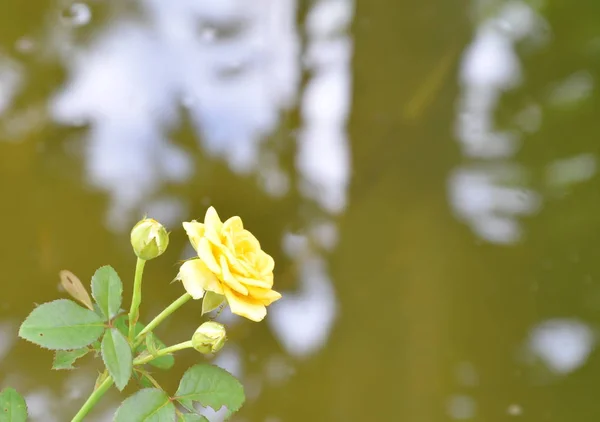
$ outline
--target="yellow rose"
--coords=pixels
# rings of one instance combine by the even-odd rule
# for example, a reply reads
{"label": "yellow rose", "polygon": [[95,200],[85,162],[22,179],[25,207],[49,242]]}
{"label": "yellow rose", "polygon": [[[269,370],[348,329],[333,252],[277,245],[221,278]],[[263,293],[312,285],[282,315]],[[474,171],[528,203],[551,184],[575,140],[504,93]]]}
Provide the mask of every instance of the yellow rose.
{"label": "yellow rose", "polygon": [[187,261],[181,266],[178,278],[182,281],[185,290],[195,299],[201,299],[206,291],[221,295],[226,299],[233,313],[255,321],[260,321],[266,316],[266,306],[281,298],[280,294],[272,289],[274,262],[273,258],[262,250],[259,242],[249,231],[245,230],[241,218],[234,216],[222,223],[214,207],[210,207],[205,214],[204,224],[196,221],[184,222],[183,227],[199,257]]}

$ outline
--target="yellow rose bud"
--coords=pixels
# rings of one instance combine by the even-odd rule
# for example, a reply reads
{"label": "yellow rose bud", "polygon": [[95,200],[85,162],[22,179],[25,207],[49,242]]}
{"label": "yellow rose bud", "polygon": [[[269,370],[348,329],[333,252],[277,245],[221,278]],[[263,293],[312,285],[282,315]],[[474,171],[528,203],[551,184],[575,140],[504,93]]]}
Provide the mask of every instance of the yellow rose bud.
{"label": "yellow rose bud", "polygon": [[162,224],[155,220],[150,218],[145,218],[135,225],[131,232],[131,243],[135,253],[141,259],[146,260],[150,260],[159,256],[166,250],[169,242],[169,238],[168,233]]}
{"label": "yellow rose bud", "polygon": [[201,299],[207,291],[224,297],[233,313],[255,321],[261,321],[266,315],[268,305],[281,298],[281,294],[273,290],[273,277],[274,261],[272,257],[263,251],[259,242],[244,226],[240,217],[234,216],[222,222],[214,208],[210,207],[207,211],[203,223],[195,221],[182,223],[198,257],[185,262],[181,267],[177,278],[181,280],[186,291],[195,299]]}
{"label": "yellow rose bud", "polygon": [[197,351],[204,354],[215,353],[219,351],[223,346],[226,340],[226,331],[224,326],[216,322],[210,321],[204,323],[197,329],[192,338],[192,345]]}

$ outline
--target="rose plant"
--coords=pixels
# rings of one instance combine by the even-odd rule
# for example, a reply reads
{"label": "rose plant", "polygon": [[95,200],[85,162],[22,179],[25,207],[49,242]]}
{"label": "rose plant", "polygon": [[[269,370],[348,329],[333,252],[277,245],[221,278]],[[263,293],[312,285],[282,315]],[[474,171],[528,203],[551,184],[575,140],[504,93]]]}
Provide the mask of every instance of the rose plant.
{"label": "rose plant", "polygon": [[[274,261],[261,247],[259,241],[245,228],[240,217],[232,217],[222,223],[214,207],[209,207],[202,224],[196,221],[184,222],[183,226],[198,256],[182,263],[175,280],[180,280],[186,292],[146,324],[139,322],[139,309],[142,302],[142,279],[146,262],[163,254],[169,244],[169,234],[157,220],[145,218],[134,226],[131,232],[131,243],[137,259],[132,289],[132,300],[128,312],[122,309],[123,282],[111,266],[100,267],[91,278],[91,296],[78,278],[67,270],[60,273],[62,285],[74,300],[60,299],[37,306],[22,323],[19,330],[20,337],[43,348],[54,351],[53,370],[72,370],[76,361],[89,354],[102,358],[104,370],[97,379],[94,389],[71,421],[81,422],[113,385],[120,391],[134,381],[140,390],[123,401],[114,416],[114,422],[161,421],[208,421],[200,409],[210,407],[216,410],[226,406],[230,415],[237,411],[245,400],[243,388],[239,381],[226,371],[216,366],[205,363],[196,364],[185,372],[175,393],[166,392],[151,375],[147,365],[163,370],[170,370],[175,362],[173,353],[190,347],[203,354],[216,354],[226,342],[226,329],[222,324],[211,320],[202,323],[189,339],[167,347],[154,333],[155,328],[190,299],[202,300],[202,315],[218,309],[217,313],[227,305],[233,313],[254,321],[261,321],[265,316],[267,307],[282,296],[272,289]],[[26,401],[12,387],[0,391],[0,422],[21,422],[27,419]]]}

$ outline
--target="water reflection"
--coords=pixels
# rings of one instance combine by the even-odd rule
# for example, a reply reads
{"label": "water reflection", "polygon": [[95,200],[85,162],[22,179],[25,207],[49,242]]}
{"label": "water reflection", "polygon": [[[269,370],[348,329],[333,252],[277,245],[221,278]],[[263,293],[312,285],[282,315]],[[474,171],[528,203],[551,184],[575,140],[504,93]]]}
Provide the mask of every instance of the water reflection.
{"label": "water reflection", "polygon": [[6,56],[0,52],[0,116],[2,116],[8,109],[11,105],[14,98],[21,88],[23,81],[23,69],[18,63],[9,57]]}
{"label": "water reflection", "polygon": [[500,6],[495,14],[478,24],[475,38],[465,51],[460,69],[461,94],[456,121],[456,134],[464,155],[470,159],[468,163],[455,170],[449,181],[451,202],[458,217],[468,223],[478,236],[493,243],[513,243],[520,239],[521,229],[517,217],[534,213],[538,210],[541,198],[533,190],[523,188],[528,178],[527,170],[512,159],[520,146],[521,134],[517,129],[501,130],[496,120],[496,112],[503,94],[521,84],[523,79],[520,61],[516,51],[516,44],[525,40],[540,41],[547,27],[542,17],[526,2],[509,1]]}
{"label": "water reflection", "polygon": [[62,11],[61,17],[65,24],[73,26],[82,26],[88,24],[90,21],[92,16],[90,8],[87,4],[75,2],[71,4]]}
{"label": "water reflection", "polygon": [[351,38],[347,35],[353,12],[353,4],[348,0],[326,0],[316,2],[308,14],[306,26],[308,39],[304,61],[310,75],[303,96],[301,108],[304,123],[299,134],[298,144],[297,166],[302,176],[301,189],[306,196],[315,200],[329,212],[338,213],[345,208],[350,169],[350,156],[346,125],[349,113],[351,96],[351,67],[352,45]]}
{"label": "water reflection", "polygon": [[477,410],[477,405],[475,401],[472,397],[465,395],[456,395],[449,398],[447,405],[447,412],[451,419],[456,420],[469,420],[475,418],[477,415],[476,408]]}
{"label": "water reflection", "polygon": [[[585,17],[574,4],[543,14],[536,1],[470,1],[470,8],[438,2],[363,2],[355,19],[354,2],[345,0],[171,1],[152,0],[135,2],[88,2],[81,13],[65,2],[40,4],[44,19],[7,37],[0,36],[0,140],[0,158],[7,167],[5,212],[11,243],[7,260],[7,294],[1,303],[0,348],[4,381],[26,393],[36,420],[65,420],[91,388],[96,368],[85,366],[70,374],[46,371],[51,357],[13,338],[19,319],[31,309],[31,301],[56,298],[57,271],[65,266],[83,274],[107,256],[127,279],[132,263],[125,239],[129,226],[146,212],[178,230],[181,219],[200,218],[210,204],[224,215],[240,214],[277,260],[276,281],[285,298],[273,305],[265,324],[251,324],[225,311],[220,317],[231,329],[231,341],[214,362],[241,377],[249,398],[239,421],[328,420],[501,420],[522,416],[535,421],[577,419],[576,409],[596,409],[596,402],[579,402],[593,382],[597,337],[593,310],[598,301],[595,230],[598,157],[594,135],[597,71],[578,57],[598,53],[598,40],[571,41],[581,31],[591,37],[598,25],[572,25]],[[171,258],[153,264],[152,278],[168,281],[176,270],[175,262],[195,254],[180,233],[172,237]],[[165,323],[161,336],[169,342],[190,334],[198,314],[189,306],[186,323]],[[149,317],[170,301],[163,286],[146,290],[155,302],[142,311]],[[118,399],[110,395],[91,420],[109,420]],[[42,296],[31,299],[19,286],[33,279]],[[197,361],[197,356],[183,355],[177,368]],[[88,250],[80,247],[81,238],[95,240]],[[165,388],[176,388],[177,376],[165,380]],[[362,193],[349,190],[351,173]],[[573,402],[565,418],[558,408]],[[110,232],[96,228],[103,217]],[[352,106],[351,132],[346,128]],[[223,412],[209,417],[222,421]]]}
{"label": "water reflection", "polygon": [[[279,199],[295,188],[291,181],[296,180],[304,211],[294,229],[280,232],[281,242],[290,263],[282,266],[289,283],[283,299],[272,307],[269,325],[287,355],[272,354],[259,376],[248,371],[244,364],[245,352],[232,345],[216,361],[249,382],[249,399],[258,396],[263,384],[283,385],[295,371],[291,358],[307,358],[324,347],[334,324],[338,307],[327,257],[338,244],[337,216],[345,210],[350,173],[350,151],[346,125],[350,111],[352,40],[349,34],[355,4],[347,0],[323,0],[312,3],[306,12],[305,27],[297,27],[298,6],[295,0],[262,0],[259,4],[236,0],[222,2],[183,0],[168,2],[153,0],[136,3],[139,9],[127,10],[115,3],[104,4],[109,17],[105,23],[94,21],[97,7],[75,2],[55,15],[62,25],[51,26],[47,40],[34,39],[25,33],[15,44],[15,50],[24,55],[50,49],[67,73],[64,84],[47,99],[48,105],[31,107],[36,113],[14,113],[2,122],[2,129],[20,139],[33,126],[56,124],[72,128],[78,146],[71,151],[82,156],[87,185],[109,194],[106,227],[117,234],[125,231],[145,212],[172,227],[195,216],[188,215],[192,205],[185,196],[173,193],[172,187],[188,185],[202,169],[201,153],[225,162],[233,173],[252,177],[268,195]],[[22,70],[16,60],[0,60],[0,115],[9,109],[13,98],[23,87]],[[299,106],[300,121],[293,137],[284,137],[298,142],[294,159],[297,175],[281,164],[281,141],[276,131],[285,124],[281,118]],[[51,407],[59,391],[29,391],[33,420],[57,411]],[[80,400],[74,390],[88,391],[80,380],[70,379],[68,397]],[[196,138],[191,145],[179,132],[189,123]],[[223,316],[234,328],[240,321],[226,312]],[[78,32],[93,26],[95,30],[80,38]],[[224,413],[218,412],[214,420],[224,419]]]}
{"label": "water reflection", "polygon": [[334,249],[337,239],[337,228],[330,215],[338,214],[345,208],[350,171],[350,154],[346,128],[351,104],[351,68],[352,42],[348,33],[353,14],[353,3],[346,0],[323,0],[315,3],[307,14],[306,29],[308,39],[304,61],[310,75],[303,94],[301,108],[303,123],[298,136],[298,149],[296,164],[301,177],[300,188],[304,196],[315,201],[321,206],[322,212],[310,215],[305,223],[307,236],[288,234],[283,237],[283,248],[299,269],[298,279],[299,287],[295,293],[288,293],[286,300],[272,306],[273,318],[268,320],[288,353],[298,357],[309,356],[323,347],[332,328],[337,310],[334,288],[323,253]]}
{"label": "water reflection", "polygon": [[555,319],[545,321],[534,327],[531,331],[528,343],[529,357],[539,359],[551,371],[556,374],[565,375],[575,370],[583,365],[594,348],[597,338],[593,330],[585,322],[567,319]]}
{"label": "water reflection", "polygon": [[[101,32],[90,45],[67,57],[70,79],[52,101],[53,117],[63,124],[89,124],[86,159],[88,174],[92,184],[109,192],[113,196],[108,226],[123,228],[160,193],[161,186],[171,183],[183,183],[193,175],[191,158],[171,141],[171,133],[181,122],[183,104],[197,132],[201,146],[214,156],[225,158],[234,172],[248,172],[259,168],[260,143],[276,128],[281,110],[292,105],[299,77],[297,36],[294,28],[295,14],[294,2],[264,2],[264,7],[256,8],[240,1],[220,3],[181,0],[176,2],[142,2],[147,18],[144,22],[122,16]],[[269,190],[280,193],[287,188],[284,175],[271,155],[263,175]],[[181,218],[183,204],[174,204],[169,208],[181,210],[175,215],[158,215],[170,223]]]}

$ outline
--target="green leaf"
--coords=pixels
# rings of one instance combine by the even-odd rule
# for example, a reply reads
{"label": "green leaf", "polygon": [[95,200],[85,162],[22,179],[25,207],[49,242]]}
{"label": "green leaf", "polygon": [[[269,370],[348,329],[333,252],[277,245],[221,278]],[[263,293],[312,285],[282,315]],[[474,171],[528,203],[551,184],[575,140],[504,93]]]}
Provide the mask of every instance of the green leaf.
{"label": "green leaf", "polygon": [[73,350],[69,350],[65,351],[61,350],[56,351],[55,354],[52,369],[57,370],[69,370],[74,369],[73,365],[75,361],[84,356],[92,350],[86,347]]}
{"label": "green leaf", "polygon": [[203,315],[216,309],[225,301],[225,296],[215,293],[211,291],[206,291],[202,304],[202,315]]}
{"label": "green leaf", "polygon": [[145,388],[150,388],[154,387],[154,385],[145,373],[141,373],[137,371],[134,371],[134,376],[141,386]]}
{"label": "green leaf", "polygon": [[114,422],[173,422],[176,417],[175,406],[164,391],[157,389],[142,389],[125,400],[118,409],[115,415]]}
{"label": "green leaf", "polygon": [[[165,348],[167,346],[152,333],[149,333],[146,343],[141,349],[146,350],[151,354],[155,353],[159,349]],[[156,358],[149,362],[149,364],[159,369],[166,370],[170,369],[175,363],[175,359],[173,355],[167,355]],[[151,348],[148,348],[148,343],[150,343]]]}
{"label": "green leaf", "polygon": [[0,393],[0,422],[25,422],[27,418],[27,408],[26,403],[22,396],[17,391],[12,388],[5,388]]}
{"label": "green leaf", "polygon": [[192,413],[183,413],[179,418],[179,422],[210,422],[205,416]]}
{"label": "green leaf", "polygon": [[112,377],[117,388],[122,391],[127,384],[132,375],[133,359],[132,351],[128,342],[124,335],[115,328],[107,329],[101,344],[102,358],[108,371]]}
{"label": "green leaf", "polygon": [[122,300],[123,285],[116,271],[110,266],[103,266],[96,271],[92,278],[92,295],[107,319],[111,319],[115,317],[119,311]]}
{"label": "green leaf", "polygon": [[[127,337],[128,335],[128,316],[126,315],[122,315],[118,317],[113,321],[113,326],[119,330],[123,335]],[[139,321],[134,329],[134,335],[137,335],[143,328],[143,326]]]}
{"label": "green leaf", "polygon": [[[175,359],[173,355],[165,355],[151,361],[149,364],[159,369],[166,370],[170,369],[175,364]],[[115,319],[113,324],[118,330],[126,336],[128,335],[128,327],[127,322],[128,320],[126,315],[122,315]],[[156,349],[158,349],[166,347],[164,343],[155,335],[152,332],[152,340]],[[135,353],[138,354],[147,350],[147,343],[143,343],[136,348]],[[134,334],[136,335],[144,329],[145,325],[139,322],[138,322],[134,329]]]}
{"label": "green leaf", "polygon": [[96,358],[101,352],[101,342],[97,340],[98,341],[94,341],[90,346],[95,353]]}
{"label": "green leaf", "polygon": [[72,301],[65,299],[60,299],[39,306],[32,311],[22,324],[19,330],[20,337],[42,347],[54,350],[64,350],[75,349],[87,346],[100,337],[104,330],[104,323],[101,317],[89,310],[81,307]]}
{"label": "green leaf", "polygon": [[197,364],[186,371],[181,380],[175,398],[184,406],[189,409],[193,409],[193,401],[199,402],[202,406],[206,407],[210,406],[215,410],[219,410],[222,406],[226,406],[232,413],[238,411],[245,399],[243,387],[238,380],[225,370],[216,366],[207,364]]}
{"label": "green leaf", "polygon": [[166,355],[158,358],[156,358],[149,362],[150,365],[162,370],[167,370],[173,367],[175,360],[173,355]]}

